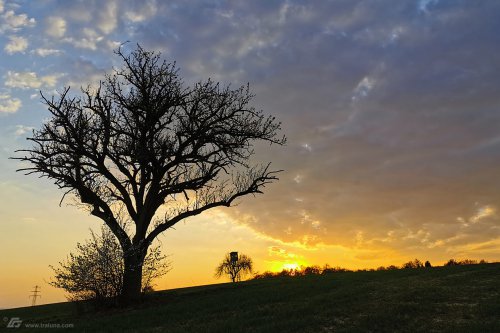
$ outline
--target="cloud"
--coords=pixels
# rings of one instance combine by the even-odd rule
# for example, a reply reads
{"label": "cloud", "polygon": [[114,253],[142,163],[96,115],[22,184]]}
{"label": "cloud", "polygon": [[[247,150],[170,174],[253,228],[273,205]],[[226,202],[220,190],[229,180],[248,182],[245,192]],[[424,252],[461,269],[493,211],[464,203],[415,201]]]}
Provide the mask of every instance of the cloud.
{"label": "cloud", "polygon": [[418,4],[418,7],[420,11],[424,12],[428,12],[428,7],[433,6],[431,5],[437,4],[439,0],[420,0]]}
{"label": "cloud", "polygon": [[279,257],[285,259],[293,259],[298,257],[297,255],[286,250],[277,246],[271,246],[268,248],[268,252],[269,256],[274,257],[272,256]]}
{"label": "cloud", "polygon": [[88,59],[80,57],[64,63],[67,73],[65,77],[66,80],[65,85],[68,85],[72,87],[77,87],[86,86],[89,84],[97,84],[101,80],[103,76],[106,72],[104,68],[99,67],[96,63]]}
{"label": "cloud", "polygon": [[[16,15],[13,10],[9,10],[1,14],[0,19],[0,32],[4,32],[6,31],[13,32],[17,32],[26,27],[34,27],[36,24],[36,20],[33,18],[29,18],[26,14],[22,14]],[[3,4],[0,4],[0,6],[3,10]]]}
{"label": "cloud", "polygon": [[38,89],[43,86],[48,87],[54,87],[57,83],[57,81],[60,76],[59,74],[48,75],[39,77],[35,72],[16,72],[8,71],[5,80],[5,86],[13,88],[28,89]]}
{"label": "cloud", "polygon": [[[260,231],[287,241],[303,241],[303,235],[315,235],[306,241],[353,246],[358,230],[363,230],[362,246],[392,249],[408,253],[420,251],[425,254],[435,242],[449,240],[446,246],[486,241],[500,236],[494,224],[499,222],[497,215],[484,216],[488,209],[479,210],[474,203],[500,201],[500,171],[494,168],[500,161],[498,134],[497,92],[499,85],[500,61],[489,55],[498,53],[494,31],[500,27],[499,22],[490,13],[499,9],[499,5],[490,3],[474,6],[436,2],[426,7],[430,15],[422,15],[415,4],[399,3],[390,14],[385,11],[384,2],[331,3],[308,10],[314,19],[304,21],[287,12],[284,27],[275,31],[267,16],[279,18],[279,9],[268,9],[253,27],[277,35],[271,44],[263,43],[259,52],[247,54],[255,58],[272,48],[274,54],[265,66],[259,67],[243,53],[242,61],[222,60],[222,73],[232,73],[232,65],[244,68],[243,75],[253,82],[258,105],[281,119],[289,141],[287,147],[279,149],[267,148],[259,159],[273,161],[276,169],[284,169],[279,182],[267,188],[263,197],[244,199],[235,210],[255,216],[248,224]],[[478,223],[465,227],[456,221],[456,216],[478,216]],[[230,46],[220,42],[215,48],[224,56],[230,53]],[[313,154],[303,154],[301,146],[305,142],[315,149]],[[303,223],[302,211],[307,211],[309,223]],[[241,20],[233,7],[234,21]],[[238,37],[215,30],[228,38]],[[467,54],[457,53],[456,49],[469,50]],[[238,31],[243,40],[249,33]],[[475,19],[477,15],[486,18],[480,22]],[[261,14],[257,8],[248,12]],[[449,36],[457,39],[450,42]]]}
{"label": "cloud", "polygon": [[55,49],[39,48],[38,48],[33,51],[33,52],[39,56],[44,57],[50,56],[53,55],[59,55],[63,53],[63,51],[61,50]]}
{"label": "cloud", "polygon": [[370,91],[374,88],[376,84],[376,80],[373,78],[366,76],[357,84],[353,91],[352,99],[355,100],[362,98],[367,97]]}
{"label": "cloud", "polygon": [[146,1],[138,2],[134,2],[130,4],[129,3],[130,7],[125,9],[124,14],[124,18],[128,21],[135,23],[143,22],[154,16],[157,12],[157,5],[155,0],[148,0]]}
{"label": "cloud", "polygon": [[0,13],[2,13],[4,9],[4,1],[2,0],[0,0]]}
{"label": "cloud", "polygon": [[62,17],[58,17],[52,16],[54,17],[48,17],[45,21],[45,33],[49,36],[55,38],[61,38],[65,35],[66,31],[66,22]]}
{"label": "cloud", "polygon": [[496,210],[494,207],[490,206],[486,205],[488,206],[483,206],[477,209],[477,210],[476,214],[472,216],[469,220],[472,223],[477,223],[482,220],[489,217],[494,216],[496,212]]}
{"label": "cloud", "polygon": [[10,36],[9,38],[9,42],[5,45],[4,50],[9,54],[19,53],[23,53],[28,47],[28,41],[26,38],[19,36]]}
{"label": "cloud", "polygon": [[7,94],[0,94],[0,113],[14,113],[18,111],[22,105],[22,103],[20,99],[16,98],[11,98],[11,96]]}
{"label": "cloud", "polygon": [[[89,28],[85,28],[81,31],[80,36],[74,37],[67,37],[62,40],[72,45],[77,48],[87,49],[92,50],[97,50],[97,45],[105,41],[104,36],[100,35],[96,30]],[[106,45],[108,43],[103,43]]]}
{"label": "cloud", "polygon": [[115,0],[111,0],[105,2],[100,10],[99,9],[97,26],[101,31],[101,32],[107,35],[114,31],[116,29],[118,22],[118,4]]}
{"label": "cloud", "polygon": [[30,132],[36,128],[28,126],[22,125],[16,125],[15,135],[17,136],[21,136],[25,134]]}

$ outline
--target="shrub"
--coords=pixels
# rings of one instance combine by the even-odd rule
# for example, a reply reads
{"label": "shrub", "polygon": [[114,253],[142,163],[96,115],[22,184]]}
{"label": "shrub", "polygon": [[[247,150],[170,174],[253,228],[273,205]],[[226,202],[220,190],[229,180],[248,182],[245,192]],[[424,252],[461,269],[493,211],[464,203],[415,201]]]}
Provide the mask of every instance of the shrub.
{"label": "shrub", "polygon": [[420,268],[424,267],[423,263],[418,259],[414,259],[416,260],[410,261],[402,265],[402,268],[405,269],[411,269]]}
{"label": "shrub", "polygon": [[465,259],[459,262],[460,265],[467,265],[478,264],[478,261],[477,260]]}
{"label": "shrub", "polygon": [[450,259],[449,261],[444,264],[444,266],[454,266],[459,265],[459,261],[458,263],[455,259]]}
{"label": "shrub", "polygon": [[[49,284],[57,288],[63,289],[69,294],[67,298],[71,301],[84,300],[92,300],[102,303],[115,298],[120,295],[123,285],[123,277],[124,267],[122,250],[116,238],[108,228],[102,227],[100,236],[91,231],[91,238],[82,244],[78,242],[75,254],[71,252],[65,261],[60,262],[58,267],[49,266],[56,274]],[[167,257],[161,254],[161,250],[159,246],[150,249],[144,261],[143,270],[142,288],[143,292],[153,290],[152,281],[167,273],[170,269],[170,264],[166,259]]]}
{"label": "shrub", "polygon": [[321,274],[321,269],[320,267],[315,265],[316,266],[309,266],[303,269],[302,272],[305,275],[317,275]]}
{"label": "shrub", "polygon": [[334,273],[343,272],[351,272],[351,270],[346,269],[339,266],[335,267],[330,267],[329,265],[325,265],[325,266],[322,271],[322,274]]}

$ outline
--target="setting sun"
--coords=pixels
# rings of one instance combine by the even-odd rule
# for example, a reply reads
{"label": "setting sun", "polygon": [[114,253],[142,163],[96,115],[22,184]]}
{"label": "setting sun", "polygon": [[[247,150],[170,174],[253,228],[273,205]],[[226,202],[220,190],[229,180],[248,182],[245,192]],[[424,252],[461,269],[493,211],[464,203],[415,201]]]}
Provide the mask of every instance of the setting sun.
{"label": "setting sun", "polygon": [[282,266],[283,270],[299,270],[301,269],[301,265],[300,267],[297,263],[287,263]]}
{"label": "setting sun", "polygon": [[284,261],[286,262],[280,261],[275,261],[270,263],[269,268],[268,270],[275,273],[280,272],[284,270],[288,271],[293,270],[301,271],[303,268],[309,266],[308,262],[302,261]]}

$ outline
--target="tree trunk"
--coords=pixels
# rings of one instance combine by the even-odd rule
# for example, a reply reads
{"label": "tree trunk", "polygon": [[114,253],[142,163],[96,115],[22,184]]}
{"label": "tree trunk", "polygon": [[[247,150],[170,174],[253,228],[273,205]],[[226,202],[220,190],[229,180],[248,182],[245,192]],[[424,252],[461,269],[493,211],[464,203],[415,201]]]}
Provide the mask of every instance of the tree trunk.
{"label": "tree trunk", "polygon": [[144,258],[141,253],[137,253],[140,251],[130,251],[128,255],[124,256],[124,267],[123,284],[121,296],[121,300],[124,305],[136,302],[141,296],[142,280],[142,270],[143,266]]}

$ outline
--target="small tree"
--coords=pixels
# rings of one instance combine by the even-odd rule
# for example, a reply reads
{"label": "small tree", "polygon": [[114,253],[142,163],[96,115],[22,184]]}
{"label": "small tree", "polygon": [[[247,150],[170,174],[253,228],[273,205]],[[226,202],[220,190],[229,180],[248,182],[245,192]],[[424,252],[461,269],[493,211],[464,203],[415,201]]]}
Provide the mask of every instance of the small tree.
{"label": "small tree", "polygon": [[[123,277],[124,265],[122,249],[116,238],[108,228],[101,227],[101,234],[97,235],[91,230],[91,238],[82,244],[78,243],[75,253],[70,253],[66,260],[59,263],[59,267],[50,266],[55,274],[54,279],[48,283],[57,288],[64,289],[69,295],[68,300],[94,300],[99,302],[119,296],[123,287]],[[161,254],[160,246],[156,246],[149,249],[144,261],[142,281],[142,292],[152,290],[154,280],[166,274],[170,269],[170,263],[166,260],[166,256]]]}
{"label": "small tree", "polygon": [[428,268],[432,267],[431,263],[428,261],[425,262],[425,267]]}
{"label": "small tree", "polygon": [[248,273],[252,273],[253,267],[253,263],[251,258],[243,254],[239,255],[238,260],[231,260],[231,256],[228,252],[223,260],[216,269],[215,277],[219,278],[224,275],[228,275],[233,283],[234,282],[241,281],[242,277]]}

